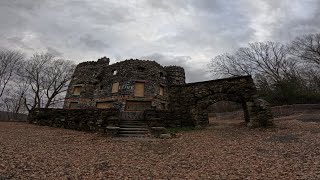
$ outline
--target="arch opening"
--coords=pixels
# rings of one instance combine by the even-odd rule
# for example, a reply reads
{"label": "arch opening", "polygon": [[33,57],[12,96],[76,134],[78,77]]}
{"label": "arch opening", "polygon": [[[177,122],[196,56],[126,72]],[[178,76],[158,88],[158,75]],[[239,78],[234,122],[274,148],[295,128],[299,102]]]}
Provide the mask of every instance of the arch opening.
{"label": "arch opening", "polygon": [[207,107],[209,125],[226,126],[232,126],[241,125],[245,124],[245,117],[244,113],[245,109],[244,109],[242,104],[238,102],[224,100],[220,101],[219,101],[212,104]]}

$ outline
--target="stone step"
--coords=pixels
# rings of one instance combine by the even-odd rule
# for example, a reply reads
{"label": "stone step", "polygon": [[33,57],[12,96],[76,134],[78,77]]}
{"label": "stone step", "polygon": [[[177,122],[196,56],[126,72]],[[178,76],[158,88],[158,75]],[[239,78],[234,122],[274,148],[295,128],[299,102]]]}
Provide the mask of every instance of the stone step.
{"label": "stone step", "polygon": [[142,131],[128,130],[121,130],[120,129],[119,134],[146,134],[149,132],[147,131]]}
{"label": "stone step", "polygon": [[142,120],[137,119],[133,120],[133,119],[131,120],[121,119],[120,124],[120,128],[118,132],[118,136],[121,137],[146,137],[149,132],[148,125]]}
{"label": "stone step", "polygon": [[148,126],[147,125],[133,124],[120,124],[120,127],[123,127],[132,128],[130,127],[135,128],[135,127],[138,128],[147,128]]}
{"label": "stone step", "polygon": [[146,123],[143,121],[120,121],[120,123]]}
{"label": "stone step", "polygon": [[120,126],[118,127],[123,128],[148,128],[148,126],[146,125],[134,125],[130,124],[128,125],[124,124],[120,124]]}
{"label": "stone step", "polygon": [[120,123],[120,125],[140,125],[143,126],[148,124],[145,123]]}
{"label": "stone step", "polygon": [[144,121],[140,121],[131,120],[127,121],[119,121],[122,122],[146,122]]}
{"label": "stone step", "polygon": [[120,127],[119,131],[150,131],[148,129],[144,128],[131,128],[133,127],[129,128],[124,128]]}
{"label": "stone step", "polygon": [[146,134],[118,134],[118,137],[128,137],[139,138],[143,138],[147,137]]}
{"label": "stone step", "polygon": [[120,123],[119,126],[136,126],[143,127],[147,127],[147,124],[140,124],[128,123],[124,124]]}

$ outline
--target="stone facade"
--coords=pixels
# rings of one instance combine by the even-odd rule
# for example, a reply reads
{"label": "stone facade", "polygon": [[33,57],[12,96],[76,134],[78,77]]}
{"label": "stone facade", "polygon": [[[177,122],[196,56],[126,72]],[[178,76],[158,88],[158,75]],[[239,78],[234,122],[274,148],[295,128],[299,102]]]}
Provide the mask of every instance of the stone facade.
{"label": "stone facade", "polygon": [[270,108],[266,102],[258,98],[256,89],[253,80],[250,76],[243,76],[239,77],[214,80],[209,81],[170,86],[169,91],[169,108],[173,113],[179,112],[182,116],[179,118],[184,122],[189,122],[195,126],[204,126],[208,124],[208,107],[213,104],[220,101],[233,101],[242,104],[243,109],[246,122],[249,127],[259,127],[272,125],[272,114]]}
{"label": "stone facade", "polygon": [[[208,117],[209,106],[220,101],[231,101],[241,104],[244,112],[244,118],[248,127],[264,127],[272,125],[272,114],[269,105],[263,100],[258,98],[256,88],[250,75],[246,76],[199,82],[185,84],[185,73],[183,68],[178,66],[169,66],[163,67],[154,61],[144,60],[135,60],[131,59],[109,65],[109,59],[104,57],[95,62],[85,62],[81,63],[77,66],[67,92],[65,100],[64,109],[56,110],[46,110],[42,109],[34,110],[35,114],[29,115],[29,121],[38,124],[86,130],[101,128],[101,122],[104,128],[112,126],[114,130],[119,125],[119,121],[140,120],[146,123],[150,127],[160,127],[205,126],[209,124]],[[111,121],[107,117],[111,116],[118,121]]]}
{"label": "stone facade", "polygon": [[68,109],[81,108],[79,109],[92,108],[103,108],[114,107],[124,111],[128,111],[143,110],[152,108],[161,109],[166,109],[168,106],[168,88],[170,85],[185,84],[185,75],[183,67],[173,66],[163,67],[154,61],[142,60],[127,60],[110,65],[109,64],[109,58],[102,58],[95,62],[85,62],[81,63],[77,66],[67,92],[65,100],[64,108]]}
{"label": "stone facade", "polygon": [[147,123],[149,127],[176,127],[193,126],[195,125],[193,121],[190,121],[191,117],[190,118],[187,114],[183,114],[183,112],[167,110],[164,110],[150,109],[144,111],[144,119],[146,123]]}

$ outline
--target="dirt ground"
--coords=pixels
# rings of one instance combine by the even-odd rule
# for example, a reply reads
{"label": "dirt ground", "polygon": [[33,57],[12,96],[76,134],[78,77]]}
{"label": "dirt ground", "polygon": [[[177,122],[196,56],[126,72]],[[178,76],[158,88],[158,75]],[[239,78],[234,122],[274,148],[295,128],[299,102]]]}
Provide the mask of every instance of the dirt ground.
{"label": "dirt ground", "polygon": [[275,119],[276,127],[268,129],[249,129],[240,125],[239,121],[232,122],[215,122],[206,129],[180,133],[178,138],[168,139],[143,139],[109,138],[96,134],[70,130],[39,126],[24,123],[12,122],[0,122],[0,179],[128,179],[304,179],[308,180],[320,179],[320,112],[311,114],[297,114],[292,116]]}

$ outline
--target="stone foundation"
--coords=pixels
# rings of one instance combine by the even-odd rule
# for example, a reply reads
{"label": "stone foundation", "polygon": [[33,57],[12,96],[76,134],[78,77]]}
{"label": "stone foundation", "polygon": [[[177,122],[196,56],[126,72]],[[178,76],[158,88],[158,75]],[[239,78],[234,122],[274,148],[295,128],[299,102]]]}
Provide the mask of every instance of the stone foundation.
{"label": "stone foundation", "polygon": [[[83,131],[88,131],[104,133],[111,134],[116,134],[115,129],[111,127],[119,127],[119,111],[116,109],[103,109],[105,110],[97,109],[35,109],[29,113],[28,120],[29,123],[46,126],[56,127],[76,130]],[[107,132],[110,130],[113,132]]]}

